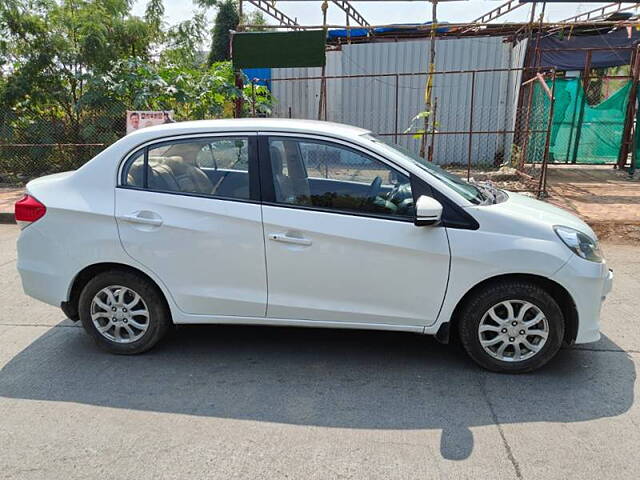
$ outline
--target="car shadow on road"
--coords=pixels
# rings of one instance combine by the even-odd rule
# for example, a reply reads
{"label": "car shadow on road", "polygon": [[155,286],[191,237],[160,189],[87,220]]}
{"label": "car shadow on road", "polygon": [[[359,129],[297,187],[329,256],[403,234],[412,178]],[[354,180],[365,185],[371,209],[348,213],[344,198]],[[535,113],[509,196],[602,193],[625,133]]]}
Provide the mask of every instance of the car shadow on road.
{"label": "car shadow on road", "polygon": [[467,459],[474,447],[472,427],[529,422],[577,422],[621,415],[631,407],[636,373],[631,358],[619,348],[606,337],[597,345],[602,351],[564,349],[545,369],[529,375],[504,375],[488,373],[473,365],[458,347],[440,345],[431,338],[402,333],[234,326],[181,327],[153,351],[137,356],[115,356],[99,351],[80,328],[52,328],[8,362],[0,372],[0,397],[69,402],[117,408],[302,425],[363,429],[441,429],[441,455],[447,459]]}

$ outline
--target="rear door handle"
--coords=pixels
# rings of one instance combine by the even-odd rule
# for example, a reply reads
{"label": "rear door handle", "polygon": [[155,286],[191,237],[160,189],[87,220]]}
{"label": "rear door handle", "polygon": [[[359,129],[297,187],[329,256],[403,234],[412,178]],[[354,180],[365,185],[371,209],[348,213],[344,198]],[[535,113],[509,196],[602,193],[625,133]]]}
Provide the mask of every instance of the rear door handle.
{"label": "rear door handle", "polygon": [[273,233],[268,235],[270,240],[275,241],[303,246],[310,246],[313,242],[309,239],[296,237],[292,237],[285,234],[279,233]]}
{"label": "rear door handle", "polygon": [[118,218],[122,220],[130,223],[134,223],[155,226],[160,226],[163,222],[161,218],[157,217],[153,218],[140,216],[140,213],[136,213],[138,214],[123,215]]}

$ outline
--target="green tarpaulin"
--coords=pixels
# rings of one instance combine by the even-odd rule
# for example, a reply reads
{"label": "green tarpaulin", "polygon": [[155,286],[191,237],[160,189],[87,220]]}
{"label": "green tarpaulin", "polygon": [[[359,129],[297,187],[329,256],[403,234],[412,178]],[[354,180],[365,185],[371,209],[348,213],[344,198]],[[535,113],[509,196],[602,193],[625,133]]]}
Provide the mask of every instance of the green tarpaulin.
{"label": "green tarpaulin", "polygon": [[313,30],[309,31],[283,32],[262,32],[234,33],[232,44],[232,56],[233,64],[236,69],[245,68],[268,68],[303,67],[316,67],[325,65],[325,44],[326,32],[322,30]]}
{"label": "green tarpaulin", "polygon": [[[595,105],[589,105],[585,97],[581,79],[577,78],[556,79],[554,112],[550,142],[549,162],[602,164],[617,162],[622,140],[627,105],[631,81],[627,82],[605,100]],[[531,130],[543,130],[547,128],[550,101],[540,85],[536,84],[533,95],[531,123]],[[541,161],[543,158],[529,158],[530,161]],[[550,88],[552,83],[548,82]]]}

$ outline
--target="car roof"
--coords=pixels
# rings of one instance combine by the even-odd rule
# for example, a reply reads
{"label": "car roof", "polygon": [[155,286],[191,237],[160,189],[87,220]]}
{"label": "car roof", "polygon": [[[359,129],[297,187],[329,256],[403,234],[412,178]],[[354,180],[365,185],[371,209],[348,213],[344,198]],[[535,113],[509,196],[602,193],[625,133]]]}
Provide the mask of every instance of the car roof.
{"label": "car roof", "polygon": [[243,118],[241,119],[226,119],[190,121],[170,123],[144,128],[131,133],[126,137],[138,137],[136,140],[143,140],[139,137],[145,137],[144,141],[174,135],[182,135],[192,133],[200,133],[234,131],[269,131],[317,134],[324,134],[346,138],[356,138],[364,134],[371,133],[368,130],[353,126],[330,122],[312,120],[296,119],[261,118]]}

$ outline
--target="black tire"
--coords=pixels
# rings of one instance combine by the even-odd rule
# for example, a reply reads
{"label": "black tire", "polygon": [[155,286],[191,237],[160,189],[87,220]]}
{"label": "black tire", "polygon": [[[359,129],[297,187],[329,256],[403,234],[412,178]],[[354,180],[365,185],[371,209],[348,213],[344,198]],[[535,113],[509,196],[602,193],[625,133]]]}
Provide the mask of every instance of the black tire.
{"label": "black tire", "polygon": [[[117,354],[137,354],[147,351],[157,344],[167,332],[172,322],[169,311],[162,293],[155,285],[145,278],[134,273],[120,270],[110,270],[97,275],[86,284],[81,293],[78,306],[81,323],[88,334],[92,337],[99,347],[109,352]],[[121,286],[132,290],[138,294],[147,306],[148,314],[148,324],[146,330],[137,340],[126,343],[118,343],[106,337],[99,332],[91,317],[92,302],[97,293],[110,286]]]}
{"label": "black tire", "polygon": [[[486,369],[496,372],[505,373],[524,373],[533,371],[543,366],[555,356],[561,347],[565,329],[564,317],[560,308],[552,296],[540,286],[534,283],[521,280],[503,280],[486,286],[474,293],[464,306],[459,317],[458,329],[461,342],[469,356],[478,364]],[[539,309],[546,318],[548,326],[548,335],[546,341],[540,350],[531,357],[520,361],[506,361],[495,358],[486,352],[480,341],[479,334],[480,325],[484,316],[491,308],[500,303],[508,300],[529,302]]]}

